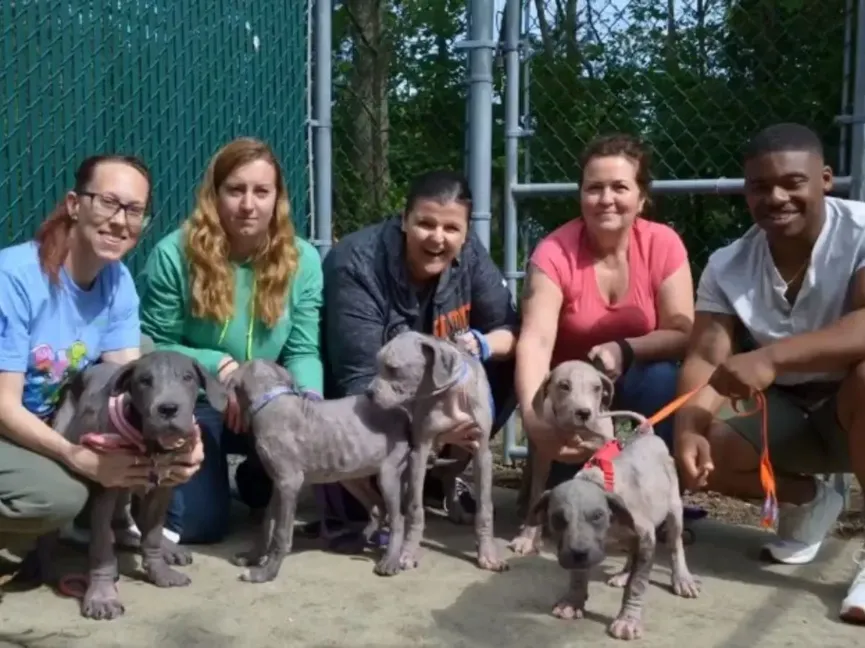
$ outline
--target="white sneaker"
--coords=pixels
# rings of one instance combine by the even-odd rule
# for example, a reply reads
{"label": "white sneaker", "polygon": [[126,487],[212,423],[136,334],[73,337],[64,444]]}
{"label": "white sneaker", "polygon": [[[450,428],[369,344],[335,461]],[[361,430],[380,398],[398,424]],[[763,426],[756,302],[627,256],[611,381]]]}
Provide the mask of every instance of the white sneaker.
{"label": "white sneaker", "polygon": [[861,624],[865,623],[865,547],[859,553],[856,559],[857,568],[857,572],[849,588],[846,596],[841,605],[840,617],[844,622]]}
{"label": "white sneaker", "polygon": [[807,564],[814,560],[823,542],[843,509],[844,497],[820,479],[815,479],[816,489],[816,497],[811,502],[798,506],[782,506],[779,511],[778,538],[766,544],[763,548],[777,562],[796,565]]}

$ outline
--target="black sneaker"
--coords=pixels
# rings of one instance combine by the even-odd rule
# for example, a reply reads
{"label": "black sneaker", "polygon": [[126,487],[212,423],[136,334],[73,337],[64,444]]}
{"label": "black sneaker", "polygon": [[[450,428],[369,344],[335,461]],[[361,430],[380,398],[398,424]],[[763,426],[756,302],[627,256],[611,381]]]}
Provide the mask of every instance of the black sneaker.
{"label": "black sneaker", "polygon": [[[461,477],[457,477],[455,486],[456,496],[463,510],[467,514],[472,515],[476,514],[477,506],[473,490],[470,484]],[[442,508],[447,513],[448,511],[447,502],[442,499]]]}

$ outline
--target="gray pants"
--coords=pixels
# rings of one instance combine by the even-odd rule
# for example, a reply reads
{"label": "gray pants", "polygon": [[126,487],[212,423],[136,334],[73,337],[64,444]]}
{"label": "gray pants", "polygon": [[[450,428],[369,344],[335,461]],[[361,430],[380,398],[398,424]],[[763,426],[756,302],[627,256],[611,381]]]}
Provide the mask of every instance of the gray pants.
{"label": "gray pants", "polygon": [[59,529],[74,519],[85,505],[88,495],[87,487],[56,462],[0,437],[0,548],[18,548],[47,532]]}

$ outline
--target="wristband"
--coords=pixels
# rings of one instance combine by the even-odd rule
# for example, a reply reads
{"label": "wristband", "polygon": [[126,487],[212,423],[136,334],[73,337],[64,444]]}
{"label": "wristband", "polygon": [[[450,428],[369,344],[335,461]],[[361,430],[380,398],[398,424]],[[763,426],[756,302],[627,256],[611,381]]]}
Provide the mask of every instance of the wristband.
{"label": "wristband", "polygon": [[473,335],[478,344],[479,350],[479,359],[483,362],[489,359],[491,352],[486,336],[477,329],[470,329],[471,334]]}
{"label": "wristband", "polygon": [[320,401],[324,400],[322,396],[317,392],[313,390],[301,390],[300,395],[304,398],[314,401]]}
{"label": "wristband", "polygon": [[614,341],[619,347],[622,358],[622,368],[621,373],[625,374],[632,364],[635,356],[633,348],[627,340],[621,339]]}

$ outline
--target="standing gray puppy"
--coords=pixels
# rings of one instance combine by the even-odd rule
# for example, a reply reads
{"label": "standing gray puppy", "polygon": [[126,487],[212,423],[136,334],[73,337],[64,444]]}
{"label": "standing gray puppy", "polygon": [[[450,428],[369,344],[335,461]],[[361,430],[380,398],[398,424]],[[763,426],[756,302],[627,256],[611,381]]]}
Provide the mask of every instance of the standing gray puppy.
{"label": "standing gray puppy", "polygon": [[625,550],[628,559],[624,569],[609,579],[608,585],[625,588],[620,612],[609,628],[609,634],[620,639],[636,639],[642,635],[642,613],[656,546],[656,528],[665,521],[667,525],[667,541],[672,551],[672,588],[675,594],[689,599],[699,595],[699,586],[687,567],[682,539],[682,505],[676,468],[663,440],[651,433],[642,433],[608,462],[591,463],[573,478],[544,493],[531,512],[537,524],[546,519],[556,545],[559,565],[570,572],[570,589],[553,608],[553,615],[565,619],[582,619],[588,597],[589,570],[604,561],[608,544]]}
{"label": "standing gray puppy", "polygon": [[[615,394],[613,381],[589,363],[576,360],[561,363],[548,373],[533,398],[532,406],[537,417],[552,427],[563,444],[585,449],[589,453],[595,452],[606,442],[614,438],[614,423],[609,410]],[[549,476],[551,465],[550,458],[543,455],[530,443],[529,457],[525,468],[528,472],[524,481],[529,483],[527,502],[529,511],[538,501]],[[518,535],[509,544],[509,549],[520,555],[536,553],[539,549],[541,538],[541,528],[526,518]]]}
{"label": "standing gray puppy", "polygon": [[[143,462],[156,456],[183,452],[194,439],[195,429],[193,412],[200,389],[204,389],[207,399],[214,408],[225,412],[228,397],[219,382],[198,363],[187,356],[173,351],[154,351],[124,366],[108,363],[97,364],[78,374],[67,389],[55,418],[55,429],[73,443],[80,443],[86,434],[111,432],[139,447]],[[169,565],[188,565],[193,561],[190,553],[164,538],[162,531],[165,515],[170,502],[172,487],[161,485],[159,471],[154,467],[151,486],[136,492],[91,483],[89,565],[89,582],[82,603],[82,615],[89,618],[110,620],[122,615],[125,610],[117,591],[118,566],[113,544],[112,519],[116,510],[122,510],[132,494],[140,498],[136,522],[142,534],[141,549],[144,570],[149,581],[159,587],[185,586],[191,582],[188,576],[174,569]],[[52,574],[53,547],[57,539],[55,534],[39,539],[39,551],[44,573]]]}
{"label": "standing gray puppy", "polygon": [[[252,360],[241,365],[230,378],[229,387],[235,394],[247,427],[253,434],[257,452],[265,470],[273,482],[273,491],[258,540],[252,550],[235,556],[234,564],[251,567],[241,580],[258,583],[270,581],[277,577],[284,558],[291,551],[294,520],[299,491],[304,483],[318,484],[342,482],[349,486],[376,474],[390,523],[390,543],[384,556],[376,565],[374,571],[381,575],[394,575],[400,571],[400,554],[404,533],[404,518],[401,508],[402,492],[402,476],[407,466],[409,441],[406,419],[402,411],[384,411],[363,394],[325,401],[316,401],[300,396],[290,373],[275,363],[263,360]],[[368,533],[377,522],[374,502],[364,501],[363,492],[352,489],[374,514]]]}
{"label": "standing gray puppy", "polygon": [[395,336],[377,354],[377,373],[368,390],[374,402],[384,408],[400,408],[407,412],[411,420],[410,499],[408,510],[409,524],[401,559],[402,567],[408,569],[417,566],[424,528],[423,487],[429,455],[439,436],[464,423],[475,423],[474,475],[479,506],[474,520],[478,549],[478,564],[483,570],[502,571],[509,567],[499,555],[493,538],[492,456],[489,445],[492,422],[489,385],[482,365],[451,342],[416,332],[406,332]]}

